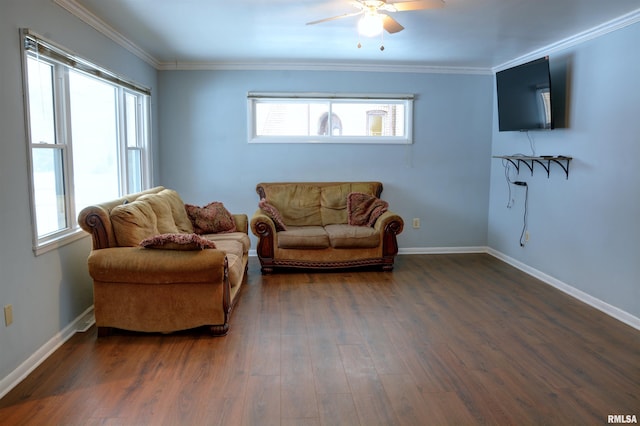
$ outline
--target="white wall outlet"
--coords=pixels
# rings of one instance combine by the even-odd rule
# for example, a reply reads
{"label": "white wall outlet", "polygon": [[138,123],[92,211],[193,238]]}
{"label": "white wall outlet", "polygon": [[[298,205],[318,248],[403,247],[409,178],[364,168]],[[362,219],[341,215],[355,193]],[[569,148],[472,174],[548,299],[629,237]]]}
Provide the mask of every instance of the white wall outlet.
{"label": "white wall outlet", "polygon": [[420,228],[420,219],[418,218],[413,218],[412,223],[414,229],[416,229]]}
{"label": "white wall outlet", "polygon": [[5,325],[8,326],[12,324],[13,322],[13,310],[12,305],[6,305],[4,307]]}
{"label": "white wall outlet", "polygon": [[525,241],[529,241],[530,237],[529,231],[526,231],[525,234]]}

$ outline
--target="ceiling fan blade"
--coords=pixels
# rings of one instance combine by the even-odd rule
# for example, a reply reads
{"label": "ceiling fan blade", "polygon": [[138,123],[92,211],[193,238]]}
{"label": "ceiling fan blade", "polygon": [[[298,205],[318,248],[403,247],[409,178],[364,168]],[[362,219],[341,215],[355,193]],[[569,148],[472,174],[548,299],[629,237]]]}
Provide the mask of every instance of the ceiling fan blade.
{"label": "ceiling fan blade", "polygon": [[306,25],[312,25],[316,24],[330,21],[344,18],[359,15],[363,13],[362,9],[361,11],[350,13],[345,14],[332,17],[318,20],[306,23]]}
{"label": "ceiling fan blade", "polygon": [[393,8],[397,11],[412,11],[417,10],[432,9],[444,7],[444,0],[412,0],[408,1],[386,1],[387,5]]}
{"label": "ceiling fan blade", "polygon": [[394,19],[388,15],[384,14],[380,15],[383,16],[383,26],[385,30],[389,33],[395,33],[403,30],[405,28]]}

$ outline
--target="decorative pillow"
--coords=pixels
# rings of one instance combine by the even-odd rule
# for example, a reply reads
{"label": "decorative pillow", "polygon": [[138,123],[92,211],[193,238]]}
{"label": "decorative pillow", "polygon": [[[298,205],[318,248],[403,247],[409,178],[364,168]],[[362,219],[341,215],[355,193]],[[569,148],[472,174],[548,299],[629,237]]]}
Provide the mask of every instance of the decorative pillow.
{"label": "decorative pillow", "polygon": [[188,204],[185,204],[186,211],[193,225],[194,231],[197,234],[226,233],[236,231],[236,225],[233,217],[221,202],[212,202],[203,207],[200,207]]}
{"label": "decorative pillow", "polygon": [[213,249],[217,248],[214,242],[207,239],[196,234],[172,233],[165,233],[147,238],[140,242],[140,246],[155,249],[180,250],[192,250]]}
{"label": "decorative pillow", "polygon": [[274,222],[277,231],[286,231],[286,226],[284,223],[281,215],[277,208],[269,203],[266,199],[262,198],[258,204],[259,208],[263,210]]}
{"label": "decorative pillow", "polygon": [[373,196],[368,194],[357,192],[352,192],[347,197],[347,206],[348,224],[358,226],[374,226],[376,221],[388,208],[388,203]]}

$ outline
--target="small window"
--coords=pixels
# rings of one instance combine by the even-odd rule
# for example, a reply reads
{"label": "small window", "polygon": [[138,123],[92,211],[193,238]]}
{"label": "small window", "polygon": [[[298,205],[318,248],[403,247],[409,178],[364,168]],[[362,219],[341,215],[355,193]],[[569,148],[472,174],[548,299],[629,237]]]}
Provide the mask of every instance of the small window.
{"label": "small window", "polygon": [[374,96],[358,95],[280,94],[249,93],[248,97],[249,143],[357,143],[408,144],[412,143],[412,117],[413,95],[378,95]]}

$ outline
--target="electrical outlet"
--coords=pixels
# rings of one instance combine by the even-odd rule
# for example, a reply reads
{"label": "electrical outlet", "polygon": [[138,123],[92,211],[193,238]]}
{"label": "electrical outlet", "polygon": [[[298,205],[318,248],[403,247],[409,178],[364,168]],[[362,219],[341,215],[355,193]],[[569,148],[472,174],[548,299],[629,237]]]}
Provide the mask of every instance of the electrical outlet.
{"label": "electrical outlet", "polygon": [[4,307],[5,325],[8,326],[12,324],[13,322],[13,310],[12,305],[6,305]]}
{"label": "electrical outlet", "polygon": [[530,237],[529,231],[526,231],[525,234],[525,241],[529,241]]}
{"label": "electrical outlet", "polygon": [[413,218],[413,228],[416,229],[420,228],[420,219],[418,218]]}

